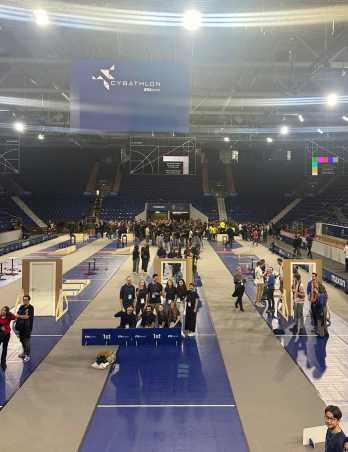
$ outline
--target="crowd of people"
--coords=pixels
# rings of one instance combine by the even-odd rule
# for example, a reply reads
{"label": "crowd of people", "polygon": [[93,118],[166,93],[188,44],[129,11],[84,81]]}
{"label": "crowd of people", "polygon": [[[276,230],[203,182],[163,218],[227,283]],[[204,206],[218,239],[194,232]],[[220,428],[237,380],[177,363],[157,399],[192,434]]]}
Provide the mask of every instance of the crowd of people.
{"label": "crowd of people", "polygon": [[[312,326],[312,332],[321,337],[326,337],[329,335],[328,330],[329,321],[328,314],[328,294],[322,281],[319,281],[317,273],[313,272],[310,280],[305,289],[298,266],[293,266],[293,279],[291,288],[293,296],[294,318],[294,324],[291,329],[293,333],[303,335],[307,334],[305,327],[304,313],[306,312],[305,305],[307,301],[309,303],[308,310],[310,314]],[[264,306],[267,302],[267,313],[273,316],[281,306],[284,288],[283,260],[278,258],[276,268],[271,267],[267,267],[264,259],[257,262],[254,274],[254,280],[256,288],[256,295],[255,302],[256,306]]]}
{"label": "crowd of people", "polygon": [[131,276],[128,276],[125,284],[121,287],[119,296],[122,309],[115,314],[115,317],[120,319],[120,328],[180,328],[183,335],[195,336],[196,326],[196,319],[197,313],[200,303],[199,296],[193,283],[187,285],[183,278],[179,279],[175,285],[173,279],[169,279],[164,287],[160,281],[159,275],[155,273],[147,285],[145,279],[140,279],[137,287],[133,284]]}

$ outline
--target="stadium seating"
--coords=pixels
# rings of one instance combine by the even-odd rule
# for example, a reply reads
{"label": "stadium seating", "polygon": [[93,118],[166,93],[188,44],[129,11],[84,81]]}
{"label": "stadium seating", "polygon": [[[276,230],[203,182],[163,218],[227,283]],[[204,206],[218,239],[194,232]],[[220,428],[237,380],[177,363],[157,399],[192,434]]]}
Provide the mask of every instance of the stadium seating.
{"label": "stadium seating", "polygon": [[77,221],[88,215],[90,206],[91,198],[85,195],[57,196],[34,196],[27,196],[23,198],[29,207],[44,221],[51,220],[55,222],[70,221]]}
{"label": "stadium seating", "polygon": [[279,198],[252,198],[240,196],[233,197],[229,197],[225,198],[226,211],[228,218],[238,222],[254,222],[267,223],[285,207],[291,200],[283,197]]}
{"label": "stadium seating", "polygon": [[335,223],[343,224],[345,223],[342,218],[338,218],[336,209],[340,209],[342,214],[348,219],[348,182],[347,178],[343,177],[341,178],[337,178],[333,184],[331,184],[327,191],[319,195],[312,193],[308,196],[283,218],[281,222],[282,224],[291,226],[292,222],[301,223],[307,226],[311,226],[318,222]]}
{"label": "stadium seating", "polygon": [[135,199],[131,199],[127,197],[117,196],[108,196],[103,199],[102,207],[101,211],[100,216],[102,220],[107,221],[119,219],[133,219],[137,215],[144,210],[145,202],[141,200]]}
{"label": "stadium seating", "polygon": [[209,220],[210,220],[214,221],[219,219],[219,215],[218,210],[217,201],[215,196],[201,196],[195,198],[191,200],[192,205],[199,210],[209,218]]}
{"label": "stadium seating", "polygon": [[25,225],[30,227],[35,226],[33,222],[17,205],[10,197],[6,196],[2,196],[0,199],[0,229],[3,231],[10,229],[12,229],[12,225],[17,222]]}

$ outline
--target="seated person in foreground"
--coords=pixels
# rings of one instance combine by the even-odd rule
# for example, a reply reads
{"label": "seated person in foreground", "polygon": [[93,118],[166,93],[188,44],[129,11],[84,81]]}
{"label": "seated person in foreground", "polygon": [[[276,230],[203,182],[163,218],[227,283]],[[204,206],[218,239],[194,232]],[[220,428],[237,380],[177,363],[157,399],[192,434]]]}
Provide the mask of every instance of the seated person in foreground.
{"label": "seated person in foreground", "polygon": [[129,305],[126,309],[125,311],[120,311],[113,316],[120,319],[120,323],[119,328],[134,328],[136,327],[137,319],[136,315],[135,315],[133,306]]}
{"label": "seated person in foreground", "polygon": [[156,311],[155,309],[157,320],[157,327],[160,328],[164,328],[168,327],[168,316],[165,311],[164,309],[164,305],[161,304],[156,306]]}
{"label": "seated person in foreground", "polygon": [[174,303],[171,303],[170,308],[168,319],[168,324],[170,328],[181,328],[181,318],[180,313],[177,307],[176,302],[172,302]]}
{"label": "seated person in foreground", "polygon": [[149,305],[147,305],[144,312],[141,317],[141,321],[140,326],[144,328],[154,328],[156,323],[156,317],[153,313],[152,307]]}

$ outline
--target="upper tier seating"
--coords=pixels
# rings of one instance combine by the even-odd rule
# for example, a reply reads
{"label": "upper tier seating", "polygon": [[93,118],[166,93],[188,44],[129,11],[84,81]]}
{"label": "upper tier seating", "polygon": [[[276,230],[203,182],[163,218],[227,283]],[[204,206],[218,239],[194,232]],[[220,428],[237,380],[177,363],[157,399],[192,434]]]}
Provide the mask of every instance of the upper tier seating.
{"label": "upper tier seating", "polygon": [[290,199],[282,198],[250,198],[239,196],[227,197],[225,200],[226,210],[228,218],[238,222],[244,222],[267,223],[287,205],[292,201]]}
{"label": "upper tier seating", "polygon": [[73,195],[69,196],[65,195],[65,196],[25,196],[23,199],[27,204],[42,220],[46,222],[49,220],[56,222],[67,221],[77,221],[88,215],[90,207],[91,198],[84,195]]}
{"label": "upper tier seating", "polygon": [[17,205],[9,196],[2,196],[0,199],[0,229],[4,231],[5,230],[12,229],[12,225],[19,222],[20,223],[29,226],[34,226],[33,222]]}
{"label": "upper tier seating", "polygon": [[281,223],[284,225],[290,225],[295,222],[302,223],[307,226],[313,226],[316,222],[335,223],[343,223],[337,217],[334,210],[336,207],[341,209],[343,214],[348,217],[348,177],[340,177],[335,180],[324,193],[320,194],[314,193],[309,196],[304,198],[299,204],[282,219]]}

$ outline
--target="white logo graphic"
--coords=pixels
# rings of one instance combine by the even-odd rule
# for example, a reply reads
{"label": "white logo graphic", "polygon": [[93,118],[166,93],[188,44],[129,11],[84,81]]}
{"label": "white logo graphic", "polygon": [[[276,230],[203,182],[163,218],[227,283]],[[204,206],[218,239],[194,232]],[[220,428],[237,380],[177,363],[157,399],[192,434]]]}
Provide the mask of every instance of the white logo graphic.
{"label": "white logo graphic", "polygon": [[114,75],[116,74],[115,67],[115,63],[109,68],[101,68],[99,71],[99,75],[92,75],[92,80],[101,80],[103,83],[105,89],[110,92],[112,87],[124,88],[128,89],[135,88],[141,88],[144,92],[149,93],[155,93],[161,91],[161,82],[157,80],[125,79],[115,79]]}
{"label": "white logo graphic", "polygon": [[92,76],[92,79],[95,80],[102,80],[104,85],[105,89],[109,91],[111,86],[111,81],[116,79],[114,77],[111,73],[115,71],[115,65],[113,65],[108,69],[100,69],[100,71],[101,75],[96,76]]}

